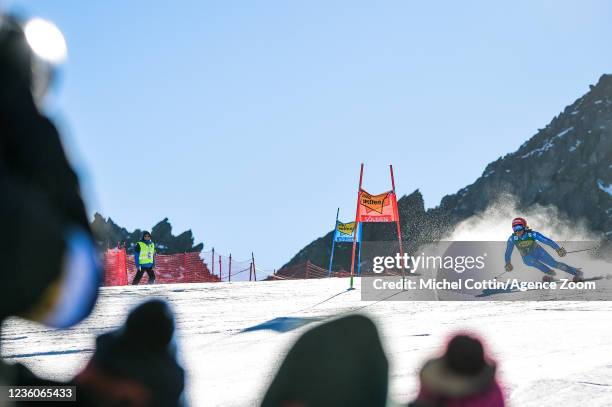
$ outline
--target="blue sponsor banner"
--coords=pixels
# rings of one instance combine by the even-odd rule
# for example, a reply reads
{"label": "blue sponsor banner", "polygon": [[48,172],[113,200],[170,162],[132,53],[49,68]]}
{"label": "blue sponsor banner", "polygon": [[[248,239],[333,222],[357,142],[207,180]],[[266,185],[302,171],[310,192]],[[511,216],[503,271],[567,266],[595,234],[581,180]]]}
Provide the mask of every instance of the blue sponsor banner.
{"label": "blue sponsor banner", "polygon": [[[347,223],[337,222],[336,229],[334,235],[334,242],[348,242],[352,243],[353,241],[356,223],[354,222]],[[360,240],[359,232],[361,228],[359,226],[357,229],[357,242],[361,241]]]}

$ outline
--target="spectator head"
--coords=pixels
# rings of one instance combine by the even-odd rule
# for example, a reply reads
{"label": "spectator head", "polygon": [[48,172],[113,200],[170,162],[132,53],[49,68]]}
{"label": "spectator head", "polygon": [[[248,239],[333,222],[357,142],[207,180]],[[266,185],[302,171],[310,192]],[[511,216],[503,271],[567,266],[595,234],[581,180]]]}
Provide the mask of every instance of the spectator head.
{"label": "spectator head", "polygon": [[492,387],[495,382],[495,375],[496,367],[495,363],[486,359],[484,349],[480,340],[469,335],[460,334],[453,337],[449,342],[443,356],[426,362],[420,373],[421,385],[427,393],[446,399],[454,399],[467,397],[483,392]]}
{"label": "spectator head", "polygon": [[349,406],[385,406],[387,399],[388,365],[377,330],[373,322],[364,316],[354,315],[332,321],[312,329],[301,336],[288,353],[263,399],[262,406],[301,407]]}
{"label": "spectator head", "polygon": [[172,339],[174,332],[174,320],[173,313],[165,302],[161,300],[153,299],[140,305],[129,313],[124,329],[124,339],[131,344],[133,344],[142,349],[145,348],[156,351],[166,348]]}

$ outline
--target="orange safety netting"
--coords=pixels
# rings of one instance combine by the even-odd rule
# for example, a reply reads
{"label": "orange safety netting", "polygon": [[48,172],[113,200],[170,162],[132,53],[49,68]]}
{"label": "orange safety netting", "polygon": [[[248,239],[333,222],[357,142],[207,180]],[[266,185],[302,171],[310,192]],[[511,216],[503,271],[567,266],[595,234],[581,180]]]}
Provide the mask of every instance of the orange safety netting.
{"label": "orange safety netting", "polygon": [[[329,277],[328,270],[315,265],[309,261],[305,261],[307,262],[292,266],[283,267],[274,274],[267,277],[267,280],[305,279],[322,278]],[[350,276],[350,273],[344,270],[339,270],[337,271],[332,271],[331,277],[346,277]]]}
{"label": "orange safety netting", "polygon": [[[155,255],[155,265],[156,283],[163,283],[218,282],[220,277],[212,274],[205,263],[200,257],[200,252],[190,252],[181,254],[167,255]],[[105,252],[103,261],[105,273],[103,286],[117,286],[130,284],[136,274],[136,269],[133,255],[127,255],[124,249],[110,249]],[[140,284],[148,282],[148,277],[145,272]]]}

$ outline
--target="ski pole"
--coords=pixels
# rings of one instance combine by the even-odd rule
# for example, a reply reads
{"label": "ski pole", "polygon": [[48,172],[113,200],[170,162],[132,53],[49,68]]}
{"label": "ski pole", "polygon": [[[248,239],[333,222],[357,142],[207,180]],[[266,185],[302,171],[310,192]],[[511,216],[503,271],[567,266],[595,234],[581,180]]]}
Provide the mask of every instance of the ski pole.
{"label": "ski pole", "polygon": [[496,280],[501,276],[506,273],[508,272],[506,271],[503,272],[493,278]]}
{"label": "ski pole", "polygon": [[597,246],[591,248],[578,250],[570,251],[566,251],[567,254],[571,253],[575,253],[587,251],[593,250],[597,248]]}

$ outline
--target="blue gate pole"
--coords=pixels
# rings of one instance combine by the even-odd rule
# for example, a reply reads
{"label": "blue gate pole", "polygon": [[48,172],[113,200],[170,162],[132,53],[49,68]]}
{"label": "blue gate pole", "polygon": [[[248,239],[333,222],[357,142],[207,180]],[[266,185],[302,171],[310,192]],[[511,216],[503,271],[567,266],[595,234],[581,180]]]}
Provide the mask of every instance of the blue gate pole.
{"label": "blue gate pole", "polygon": [[328,277],[331,277],[332,271],[332,266],[334,253],[335,243],[337,231],[338,222],[339,214],[339,208],[338,206],[336,218],[334,225],[334,230],[332,236],[332,245],[330,258],[328,272]]}

